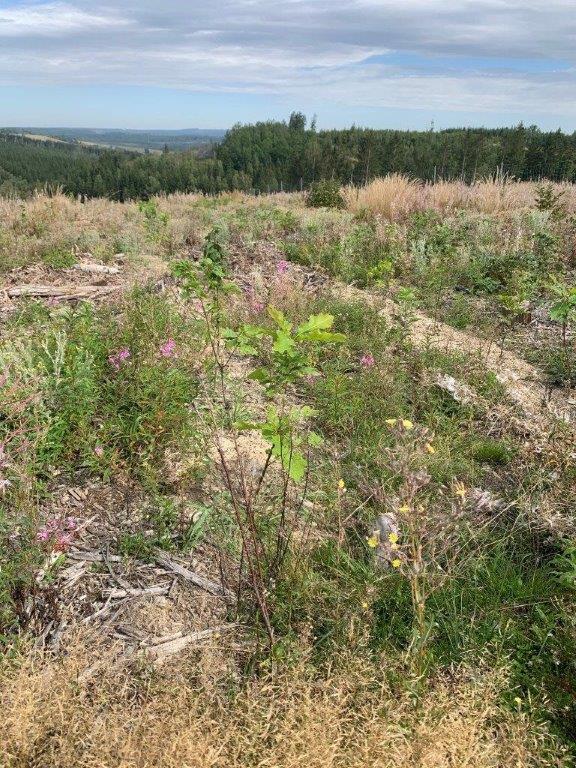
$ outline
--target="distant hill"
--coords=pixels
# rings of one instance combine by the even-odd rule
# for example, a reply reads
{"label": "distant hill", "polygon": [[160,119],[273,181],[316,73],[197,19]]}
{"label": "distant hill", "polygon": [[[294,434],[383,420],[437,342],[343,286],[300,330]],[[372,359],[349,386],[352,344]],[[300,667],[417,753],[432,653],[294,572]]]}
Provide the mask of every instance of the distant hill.
{"label": "distant hill", "polygon": [[195,128],[176,130],[145,130],[51,127],[29,127],[9,127],[8,131],[41,141],[56,140],[113,148],[125,149],[142,152],[147,151],[156,152],[161,151],[166,147],[172,151],[200,148],[221,141],[227,132],[223,129],[199,129]]}

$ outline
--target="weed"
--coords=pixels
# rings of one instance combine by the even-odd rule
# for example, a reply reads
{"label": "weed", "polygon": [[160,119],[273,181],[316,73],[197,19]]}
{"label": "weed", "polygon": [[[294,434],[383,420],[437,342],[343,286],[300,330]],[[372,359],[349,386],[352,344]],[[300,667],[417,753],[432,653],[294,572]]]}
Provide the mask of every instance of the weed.
{"label": "weed", "polygon": [[54,248],[47,251],[42,254],[42,260],[45,265],[56,270],[70,268],[75,264],[77,260],[74,254],[70,251],[58,248]]}

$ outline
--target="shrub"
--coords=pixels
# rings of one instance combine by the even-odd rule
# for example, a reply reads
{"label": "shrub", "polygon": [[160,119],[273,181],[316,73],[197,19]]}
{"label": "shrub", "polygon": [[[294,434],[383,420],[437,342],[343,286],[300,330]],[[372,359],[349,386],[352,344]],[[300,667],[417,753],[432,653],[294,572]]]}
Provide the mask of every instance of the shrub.
{"label": "shrub", "polygon": [[341,192],[339,183],[335,180],[324,179],[313,183],[311,186],[306,199],[306,204],[310,207],[318,208],[322,207],[335,208],[345,208],[345,202]]}

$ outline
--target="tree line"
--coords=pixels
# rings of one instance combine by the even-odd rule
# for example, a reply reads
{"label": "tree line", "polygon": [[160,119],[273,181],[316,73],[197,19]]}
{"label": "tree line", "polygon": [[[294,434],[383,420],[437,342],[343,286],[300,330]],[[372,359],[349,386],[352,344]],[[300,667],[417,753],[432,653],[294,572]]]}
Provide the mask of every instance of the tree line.
{"label": "tree line", "polygon": [[473,128],[420,131],[383,130],[354,127],[342,130],[317,130],[314,121],[308,126],[304,114],[295,111],[288,121],[273,121],[234,126],[208,154],[194,151],[143,154],[63,143],[42,142],[0,131],[0,195],[25,195],[44,186],[61,187],[67,194],[108,197],[119,200],[146,198],[159,193],[186,192],[216,193],[235,189],[257,193],[306,189],[314,181],[329,178],[344,184],[362,185],[375,177],[397,172],[425,180],[460,179],[471,184],[475,179],[501,174],[524,180],[542,179],[576,181],[576,133],[542,132],[536,126],[493,129]]}

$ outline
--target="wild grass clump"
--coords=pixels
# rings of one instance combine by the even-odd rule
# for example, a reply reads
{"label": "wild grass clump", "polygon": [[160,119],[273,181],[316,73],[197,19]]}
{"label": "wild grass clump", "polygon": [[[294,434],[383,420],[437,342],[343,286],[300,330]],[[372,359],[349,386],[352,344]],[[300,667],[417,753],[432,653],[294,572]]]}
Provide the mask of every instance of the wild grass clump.
{"label": "wild grass clump", "polygon": [[573,184],[549,184],[546,198],[542,197],[542,186],[534,182],[522,182],[500,177],[475,181],[469,185],[459,181],[442,180],[425,183],[400,174],[391,174],[385,177],[378,178],[359,188],[347,188],[344,193],[348,208],[356,213],[365,212],[380,215],[391,221],[402,221],[416,211],[433,210],[443,215],[448,215],[458,210],[467,210],[492,215],[537,207],[541,210],[552,210],[547,200],[559,202],[562,198],[563,210],[573,212],[576,208],[576,195]]}
{"label": "wild grass clump", "polygon": [[97,472],[99,467],[130,467],[145,474],[161,464],[161,456],[168,447],[182,439],[190,421],[189,406],[195,396],[196,384],[178,347],[185,327],[180,319],[166,303],[145,290],[136,290],[124,304],[122,317],[104,309],[97,312],[87,303],[71,311],[65,307],[52,309],[48,322],[41,320],[36,326],[34,339],[6,345],[0,357],[9,384],[28,382],[30,393],[21,407],[15,408],[3,426],[6,437],[13,433],[21,435],[20,441],[33,440],[36,447],[30,460],[37,477],[48,477],[54,467],[63,473],[79,465]]}
{"label": "wild grass clump", "polygon": [[379,178],[360,188],[349,188],[345,191],[347,206],[356,213],[367,211],[373,214],[378,214],[391,221],[401,221],[407,218],[413,212],[422,208],[422,194],[423,186],[420,181],[414,180],[400,174],[392,174],[383,178]]}

